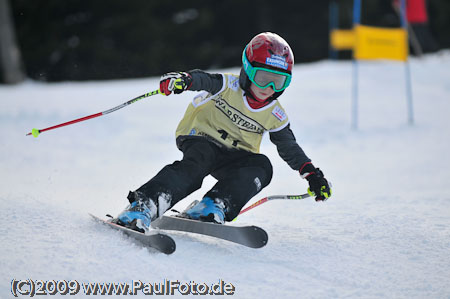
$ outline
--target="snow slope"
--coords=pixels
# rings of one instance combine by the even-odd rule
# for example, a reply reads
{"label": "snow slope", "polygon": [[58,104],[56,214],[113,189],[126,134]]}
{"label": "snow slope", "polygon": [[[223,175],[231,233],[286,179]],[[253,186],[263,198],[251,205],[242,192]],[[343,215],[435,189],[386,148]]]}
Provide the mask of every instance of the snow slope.
{"label": "snow slope", "polygon": [[[0,229],[0,298],[12,298],[10,282],[14,279],[53,280],[76,280],[80,282],[131,282],[135,280],[160,284],[166,280],[212,284],[222,280],[235,286],[235,298],[450,298],[450,125],[450,51],[411,60],[416,125],[407,126],[403,65],[391,62],[363,63],[360,69],[360,130],[350,130],[351,66],[349,62],[323,62],[295,66],[293,83],[281,98],[291,120],[291,125],[301,146],[313,161],[333,183],[333,197],[325,203],[317,203],[312,200],[269,202],[240,217],[235,224],[254,224],[265,228],[269,234],[269,243],[265,248],[256,250],[205,237],[173,233],[178,250],[171,256],[150,252],[133,244],[117,233],[97,224],[89,218],[88,211],[97,215],[116,214],[125,207],[127,193],[143,184],[165,165],[181,158],[174,141],[174,130],[194,92],[169,97],[155,96],[103,117],[44,133],[37,138],[24,136],[34,127],[43,128],[108,109],[157,87],[158,78],[101,82],[47,84],[30,82],[15,86],[0,86],[0,198],[1,206]],[[274,168],[272,184],[255,197],[252,202],[267,195],[304,193],[308,185],[278,157],[276,150],[266,136],[261,151],[271,158]],[[207,177],[202,188],[177,205],[180,209],[194,199],[199,199],[215,182]],[[77,297],[89,298],[81,290]]]}

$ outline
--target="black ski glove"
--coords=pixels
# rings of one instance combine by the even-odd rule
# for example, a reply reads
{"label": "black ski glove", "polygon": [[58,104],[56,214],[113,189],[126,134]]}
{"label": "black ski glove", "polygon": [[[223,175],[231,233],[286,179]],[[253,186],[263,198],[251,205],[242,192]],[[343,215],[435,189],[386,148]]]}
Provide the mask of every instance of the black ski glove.
{"label": "black ski glove", "polygon": [[308,193],[315,198],[316,201],[324,201],[328,199],[332,194],[331,190],[331,186],[325,178],[323,172],[319,168],[315,168],[310,162],[306,162],[300,169],[300,173],[301,177],[307,179],[309,184],[310,188],[308,188]]}
{"label": "black ski glove", "polygon": [[192,76],[185,72],[171,72],[163,75],[160,80],[160,92],[166,95],[171,95],[172,91],[176,94],[179,94],[186,90],[191,86],[192,82]]}

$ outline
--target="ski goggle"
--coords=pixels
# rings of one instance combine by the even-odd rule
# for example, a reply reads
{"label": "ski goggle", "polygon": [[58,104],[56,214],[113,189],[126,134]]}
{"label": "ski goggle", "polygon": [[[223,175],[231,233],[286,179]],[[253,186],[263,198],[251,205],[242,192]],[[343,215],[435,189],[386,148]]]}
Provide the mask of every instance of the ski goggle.
{"label": "ski goggle", "polygon": [[255,84],[258,87],[263,89],[271,86],[276,93],[282,91],[288,87],[291,81],[292,75],[287,73],[265,68],[259,67],[253,67],[248,60],[245,53],[247,51],[244,49],[242,57],[243,67],[251,82]]}

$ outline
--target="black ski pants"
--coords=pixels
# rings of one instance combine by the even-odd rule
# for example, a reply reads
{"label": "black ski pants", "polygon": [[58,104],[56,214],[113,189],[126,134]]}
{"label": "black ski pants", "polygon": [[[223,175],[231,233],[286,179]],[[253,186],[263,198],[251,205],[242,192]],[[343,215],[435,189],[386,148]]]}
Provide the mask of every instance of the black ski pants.
{"label": "black ski pants", "polygon": [[227,207],[226,220],[231,221],[237,216],[244,205],[254,196],[270,183],[273,172],[272,166],[269,160],[265,155],[257,154],[242,150],[232,150],[219,146],[205,138],[185,139],[180,147],[184,158],[166,166],[154,177],[148,182],[136,190],[154,202],[157,207],[159,206],[158,199],[160,194],[164,193],[169,200],[168,208],[200,188],[205,177],[211,175],[219,181],[204,195],[213,198],[223,199]]}

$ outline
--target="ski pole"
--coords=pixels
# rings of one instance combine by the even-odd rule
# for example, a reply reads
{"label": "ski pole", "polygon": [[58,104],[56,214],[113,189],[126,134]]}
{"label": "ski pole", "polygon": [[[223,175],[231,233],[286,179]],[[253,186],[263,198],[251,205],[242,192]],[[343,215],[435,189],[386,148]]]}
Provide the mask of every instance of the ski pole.
{"label": "ski pole", "polygon": [[127,106],[145,98],[158,94],[162,94],[161,93],[159,89],[142,95],[132,99],[120,105],[105,111],[94,114],[77,119],[67,122],[50,127],[42,129],[39,130],[34,128],[31,132],[30,132],[25,136],[33,135],[34,137],[38,137],[40,133],[69,125],[87,120],[105,115],[111,113]]}
{"label": "ski pole", "polygon": [[306,194],[296,195],[275,195],[266,197],[259,200],[248,207],[242,210],[239,214],[240,215],[264,203],[271,200],[276,200],[280,199],[285,200],[299,200],[311,197],[312,196],[308,193],[304,193]]}
{"label": "ski pole", "polygon": [[[241,212],[237,215],[240,215],[264,203],[271,200],[280,200],[278,199],[285,200],[300,200],[315,196],[314,192],[310,191],[309,187],[308,189],[308,193],[303,194],[299,195],[275,195],[266,197],[259,200],[248,207],[240,211]],[[328,182],[330,187],[332,187],[332,186],[331,182]],[[232,220],[234,221],[238,218],[236,216],[236,218]]]}

